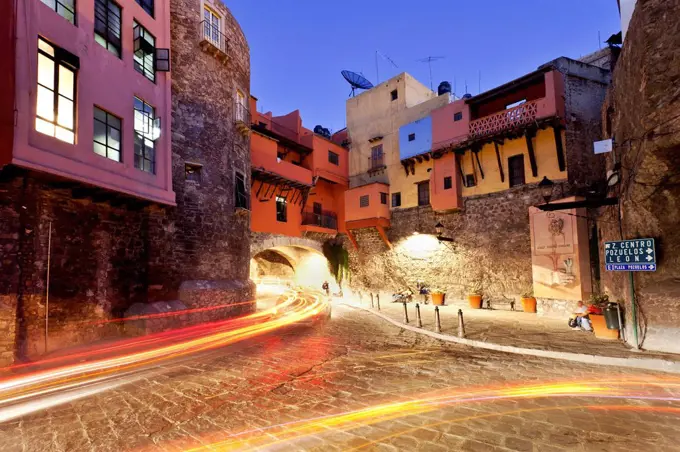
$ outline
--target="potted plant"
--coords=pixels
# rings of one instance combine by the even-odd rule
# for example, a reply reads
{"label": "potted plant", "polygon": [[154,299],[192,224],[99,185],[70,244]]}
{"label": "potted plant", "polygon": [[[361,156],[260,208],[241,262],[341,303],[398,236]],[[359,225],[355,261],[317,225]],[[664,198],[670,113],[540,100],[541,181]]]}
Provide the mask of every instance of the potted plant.
{"label": "potted plant", "polygon": [[470,308],[475,309],[481,309],[482,305],[482,286],[481,281],[476,281],[472,286],[467,296]]}
{"label": "potted plant", "polygon": [[536,308],[537,302],[533,292],[533,287],[529,287],[521,294],[521,301],[522,307],[524,312],[533,313],[537,312]]}
{"label": "potted plant", "polygon": [[430,289],[430,293],[432,300],[433,305],[438,306],[443,306],[445,302],[445,293],[443,290],[434,288],[436,289]]}
{"label": "potted plant", "polygon": [[[615,340],[619,338],[619,329],[608,329],[606,323],[605,317],[602,313],[609,303],[609,296],[605,294],[592,294],[589,301],[589,311],[596,311],[599,313],[589,313],[588,317],[592,326],[595,336],[600,339]],[[597,308],[593,310],[591,307]]]}

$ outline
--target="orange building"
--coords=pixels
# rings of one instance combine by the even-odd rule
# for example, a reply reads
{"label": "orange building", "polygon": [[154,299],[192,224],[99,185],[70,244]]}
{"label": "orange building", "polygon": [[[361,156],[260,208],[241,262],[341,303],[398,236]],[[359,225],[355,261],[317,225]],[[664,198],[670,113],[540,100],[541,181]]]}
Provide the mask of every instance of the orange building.
{"label": "orange building", "polygon": [[251,118],[251,164],[252,170],[251,209],[251,231],[297,237],[312,233],[319,233],[333,236],[345,232],[344,205],[344,193],[348,187],[348,149],[333,141],[327,130],[317,125],[313,131],[304,127],[298,110],[282,116],[273,116],[271,112],[257,113],[257,99],[251,96],[250,104]]}

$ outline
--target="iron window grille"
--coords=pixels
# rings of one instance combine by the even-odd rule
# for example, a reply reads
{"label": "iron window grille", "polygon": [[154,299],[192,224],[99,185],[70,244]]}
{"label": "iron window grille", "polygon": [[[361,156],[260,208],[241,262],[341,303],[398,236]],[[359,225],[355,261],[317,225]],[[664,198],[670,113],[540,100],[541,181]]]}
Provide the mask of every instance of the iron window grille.
{"label": "iron window grille", "polygon": [[148,32],[145,28],[135,21],[133,22],[134,52],[134,66],[136,70],[153,82],[155,82],[155,56],[156,52],[155,45],[155,37]]}
{"label": "iron window grille", "polygon": [[336,165],[337,167],[339,164],[339,155],[336,153],[329,150],[328,153],[328,161],[332,164]]}
{"label": "iron window grille", "polygon": [[359,201],[360,207],[368,207],[369,205],[369,195],[361,195]]}
{"label": "iron window grille", "polygon": [[[235,207],[248,210],[249,208],[249,197],[248,195],[245,175],[239,172],[235,172]],[[277,200],[277,219],[278,217],[278,198]]]}
{"label": "iron window grille", "polygon": [[152,17],[154,17],[154,0],[136,0],[136,4],[137,3]]}
{"label": "iron window grille", "polygon": [[392,194],[392,207],[397,207],[401,206],[401,193],[399,192]]}
{"label": "iron window grille", "polygon": [[451,176],[447,176],[445,177],[444,178],[444,190],[447,190],[452,188],[452,178]]}
{"label": "iron window grille", "polygon": [[95,41],[115,55],[120,58],[121,56],[121,10],[120,6],[111,0],[95,0],[94,21]]}
{"label": "iron window grille", "polygon": [[381,204],[386,205],[387,205],[388,201],[388,193],[385,193],[381,192],[380,195]]}
{"label": "iron window grille", "polygon": [[426,206],[430,204],[430,200],[429,181],[425,181],[417,184],[418,194],[418,206]]}
{"label": "iron window grille", "polygon": [[77,71],[79,67],[79,58],[65,50],[51,44],[39,37],[38,42],[38,68],[36,106],[36,122],[35,127],[38,132],[51,136],[71,144],[75,143],[76,88]]}
{"label": "iron window grille", "polygon": [[276,216],[278,222],[287,222],[287,203],[285,198],[278,196],[276,198]]}
{"label": "iron window grille", "polygon": [[476,179],[474,175],[475,174],[467,174],[466,177],[465,181],[466,187],[472,187],[476,186]]}
{"label": "iron window grille", "polygon": [[56,12],[61,16],[71,23],[75,25],[75,18],[76,16],[75,11],[76,9],[75,0],[42,0],[42,2]]}
{"label": "iron window grille", "polygon": [[509,183],[510,187],[512,187],[525,184],[524,157],[524,155],[517,155],[515,156],[509,157],[508,161]]}
{"label": "iron window grille", "polygon": [[202,176],[202,165],[194,163],[185,162],[185,180],[190,181],[196,182],[200,184]]}
{"label": "iron window grille", "polygon": [[155,141],[160,137],[160,118],[155,118],[155,109],[151,106],[135,96],[134,101],[134,128],[135,132],[134,167],[143,171],[155,174]]}
{"label": "iron window grille", "polygon": [[121,162],[121,142],[122,144],[121,134],[122,126],[121,128],[122,119],[95,106],[94,109],[94,124],[93,151],[97,154],[117,162]]}

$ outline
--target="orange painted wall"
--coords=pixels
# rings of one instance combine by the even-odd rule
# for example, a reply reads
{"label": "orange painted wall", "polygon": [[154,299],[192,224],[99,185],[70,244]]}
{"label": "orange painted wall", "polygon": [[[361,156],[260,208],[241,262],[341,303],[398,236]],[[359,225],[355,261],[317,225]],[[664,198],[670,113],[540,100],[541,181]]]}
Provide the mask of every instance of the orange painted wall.
{"label": "orange painted wall", "polygon": [[[260,201],[256,196],[257,191],[261,183],[260,181],[256,181],[251,190],[251,230],[257,232],[266,232],[298,237],[301,236],[301,208],[300,204],[287,204],[287,222],[279,222],[276,218],[276,196],[281,193],[281,188],[277,189],[276,195],[273,196],[267,201]],[[260,193],[260,198],[263,198],[268,186],[265,184]],[[290,192],[289,200],[294,193]],[[269,186],[270,192],[273,187]]]}
{"label": "orange painted wall", "polygon": [[251,164],[253,168],[262,168],[266,170],[283,176],[290,179],[308,184],[312,184],[312,175],[311,171],[301,166],[296,165],[284,160],[278,162],[277,157],[278,142],[256,133],[251,133]]}
{"label": "orange painted wall", "polygon": [[[430,173],[430,202],[434,211],[445,211],[459,209],[462,207],[462,185],[459,173],[458,163],[453,152],[449,152],[441,158],[434,160],[433,170]],[[451,176],[452,185],[450,189],[444,189],[444,179]]]}
{"label": "orange painted wall", "polygon": [[[314,176],[324,177],[340,184],[347,185],[349,177],[349,159],[348,150],[333,142],[317,135],[312,134],[311,139],[313,150],[311,156],[307,158],[305,164],[309,164],[309,168],[313,169]],[[329,150],[339,155],[339,165],[335,165],[329,161]]]}
{"label": "orange painted wall", "polygon": [[[390,190],[388,185],[380,183],[374,183],[351,189],[345,192],[345,221],[349,222],[354,221],[373,218],[390,218],[389,199]],[[366,207],[360,207],[360,196],[369,195],[369,205]],[[380,193],[387,193],[387,203],[382,205]]]}
{"label": "orange painted wall", "polygon": [[305,212],[313,212],[313,203],[320,203],[323,211],[329,211],[336,214],[338,221],[338,226],[339,232],[345,232],[344,220],[345,216],[344,207],[345,203],[344,194],[347,189],[347,185],[343,185],[331,183],[320,178],[315,186],[310,192],[307,203],[305,207]]}

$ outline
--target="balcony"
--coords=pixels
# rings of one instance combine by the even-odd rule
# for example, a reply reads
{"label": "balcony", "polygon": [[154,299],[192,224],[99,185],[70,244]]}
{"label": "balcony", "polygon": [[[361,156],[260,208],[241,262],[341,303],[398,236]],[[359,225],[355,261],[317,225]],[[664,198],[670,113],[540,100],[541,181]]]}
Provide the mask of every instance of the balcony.
{"label": "balcony", "polygon": [[523,127],[536,121],[538,112],[538,101],[530,101],[517,106],[470,122],[470,138],[479,138]]}
{"label": "balcony", "polygon": [[303,212],[302,219],[302,230],[309,232],[317,232],[336,233],[338,228],[337,220],[337,216],[336,212],[324,211],[322,213],[308,212]]}
{"label": "balcony", "polygon": [[198,34],[200,38],[199,43],[202,50],[212,55],[224,64],[227,64],[228,60],[228,54],[229,42],[226,36],[218,30],[219,28],[205,20],[198,23]]}
{"label": "balcony", "polygon": [[373,153],[373,155],[368,158],[369,162],[368,171],[369,174],[373,173],[378,172],[386,168],[384,154],[382,151],[378,153]]}
{"label": "balcony", "polygon": [[245,136],[249,135],[251,131],[250,124],[251,126],[250,113],[248,108],[243,102],[236,101],[234,105],[234,119],[235,125],[239,133]]}
{"label": "balcony", "polygon": [[302,184],[311,187],[312,183],[312,172],[307,169],[289,162],[277,159],[275,152],[268,152],[256,149],[251,149],[251,163],[253,171],[260,170],[268,173],[272,173],[284,179]]}

